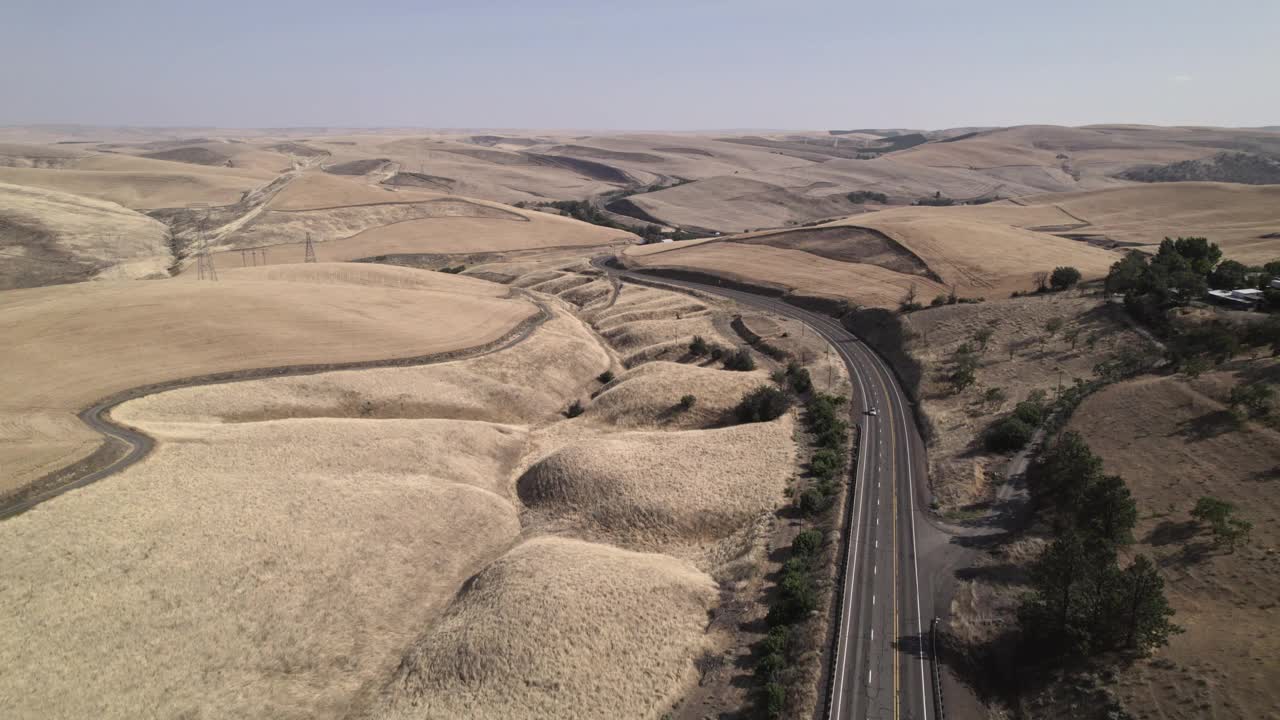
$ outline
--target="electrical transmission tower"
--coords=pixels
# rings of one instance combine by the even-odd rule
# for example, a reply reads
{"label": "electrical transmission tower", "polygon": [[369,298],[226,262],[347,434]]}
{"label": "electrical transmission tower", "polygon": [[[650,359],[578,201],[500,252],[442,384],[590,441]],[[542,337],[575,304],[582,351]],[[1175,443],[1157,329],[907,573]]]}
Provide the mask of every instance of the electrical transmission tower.
{"label": "electrical transmission tower", "polygon": [[197,223],[197,265],[198,279],[203,280],[207,278],[212,281],[217,281],[216,269],[208,249],[208,242],[206,233],[210,206],[207,202],[189,203],[188,208],[195,212],[200,213]]}
{"label": "electrical transmission tower", "polygon": [[197,256],[198,279],[203,280],[207,278],[212,281],[218,280],[215,266],[212,257],[208,251],[207,243],[202,239],[200,247]]}
{"label": "electrical transmission tower", "polygon": [[313,242],[310,233],[307,233],[305,242],[304,259],[304,263],[317,263]]}

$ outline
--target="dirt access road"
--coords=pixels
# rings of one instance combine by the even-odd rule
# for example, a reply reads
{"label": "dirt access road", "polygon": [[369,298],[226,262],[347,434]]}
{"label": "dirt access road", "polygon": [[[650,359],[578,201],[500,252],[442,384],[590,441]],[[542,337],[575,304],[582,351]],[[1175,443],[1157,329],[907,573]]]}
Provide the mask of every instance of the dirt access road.
{"label": "dirt access road", "polygon": [[939,609],[948,608],[954,569],[964,552],[927,515],[929,496],[925,447],[915,423],[911,403],[884,360],[834,320],[767,297],[720,286],[646,275],[612,267],[604,257],[592,263],[614,276],[714,294],[805,322],[840,354],[854,383],[849,419],[861,427],[862,444],[848,508],[834,648],[828,660],[826,717],[836,720],[879,718],[926,720],[939,715],[935,663],[931,648],[931,623]]}

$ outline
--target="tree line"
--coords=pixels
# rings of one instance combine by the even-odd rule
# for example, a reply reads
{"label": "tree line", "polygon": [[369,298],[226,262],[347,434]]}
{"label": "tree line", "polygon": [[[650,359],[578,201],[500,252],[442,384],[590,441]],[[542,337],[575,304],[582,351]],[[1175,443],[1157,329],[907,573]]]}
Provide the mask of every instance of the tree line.
{"label": "tree line", "polygon": [[1057,662],[1119,650],[1143,653],[1167,643],[1170,636],[1182,630],[1170,620],[1174,613],[1165,596],[1163,580],[1152,560],[1138,554],[1128,566],[1120,568],[1117,552],[1133,542],[1132,532],[1137,520],[1137,507],[1122,477],[1104,474],[1101,459],[1095,455],[1077,432],[1066,432],[1039,458],[1028,473],[1037,496],[1050,498],[1057,538],[1034,565],[1031,574],[1032,591],[1017,611],[1024,656],[1039,662]]}

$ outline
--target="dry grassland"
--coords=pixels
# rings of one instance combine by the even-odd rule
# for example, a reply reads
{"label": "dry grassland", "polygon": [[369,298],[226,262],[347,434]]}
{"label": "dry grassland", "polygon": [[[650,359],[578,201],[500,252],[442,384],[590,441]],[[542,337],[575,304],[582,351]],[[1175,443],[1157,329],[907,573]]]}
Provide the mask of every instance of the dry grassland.
{"label": "dry grassland", "polygon": [[[417,642],[389,685],[379,709],[370,716],[380,718],[485,719],[618,718],[654,719],[697,681],[690,659],[708,646],[704,632],[708,610],[715,604],[717,589],[711,578],[682,562],[666,556],[642,554],[569,539],[541,538],[527,541],[484,570],[466,586],[446,616]],[[644,655],[618,662],[620,647],[644,648]]]}
{"label": "dry grassland", "polygon": [[[66,495],[0,525],[6,581],[0,589],[0,621],[9,629],[0,640],[0,660],[10,670],[0,682],[8,717],[213,717],[340,718],[351,712],[355,698],[389,675],[416,631],[443,610],[460,584],[514,542],[520,528],[513,505],[490,490],[521,437],[502,427],[434,421],[363,421],[324,419],[225,426],[187,423],[143,425],[161,441],[152,455],[125,473]],[[460,449],[481,451],[473,458],[450,457]]]}
{"label": "dry grassland", "polygon": [[[537,331],[513,348],[468,360],[411,367],[331,372],[317,375],[273,378],[215,386],[195,386],[135,400],[115,411],[114,416],[131,423],[133,408],[149,417],[167,421],[189,419],[211,423],[240,423],[291,418],[442,418],[518,424],[540,424],[557,416],[591,379],[610,366],[610,357],[580,322],[562,312],[555,312]],[[408,270],[427,277],[435,274]]]}
{"label": "dry grassland", "polygon": [[[1280,705],[1280,638],[1274,630],[1280,586],[1280,556],[1275,551],[1280,538],[1280,502],[1275,491],[1276,472],[1280,464],[1280,433],[1250,423],[1237,429],[1222,402],[1232,385],[1246,378],[1275,377],[1275,366],[1269,363],[1236,362],[1230,371],[1212,373],[1190,383],[1176,377],[1144,378],[1112,386],[1084,401],[1069,427],[1083,434],[1093,450],[1103,458],[1106,472],[1124,476],[1140,511],[1132,552],[1146,554],[1157,562],[1165,579],[1167,595],[1177,614],[1174,620],[1186,629],[1153,659],[1144,660],[1122,673],[1116,691],[1133,717],[1172,720],[1206,717],[1246,719],[1271,716]],[[1212,548],[1209,533],[1196,525],[1188,514],[1198,498],[1207,494],[1235,504],[1239,517],[1254,523],[1250,541],[1233,554]]]}
{"label": "dry grassland", "polygon": [[[309,234],[315,243],[316,255],[322,261],[344,261],[392,254],[457,254],[503,252],[545,248],[604,245],[636,240],[632,234],[546,213],[520,210],[490,202],[428,192],[392,192],[352,180],[311,172],[293,179],[260,211],[222,241],[227,250],[213,254],[218,269],[242,266],[244,260],[237,248],[271,246],[265,261],[269,263],[300,262],[304,254],[303,241]],[[193,262],[185,270],[192,273]]]}
{"label": "dry grassland", "polygon": [[[1094,366],[1120,348],[1142,343],[1140,336],[1107,312],[1097,297],[1070,292],[934,308],[906,315],[905,324],[916,336],[907,351],[924,366],[924,379],[918,392],[926,418],[934,433],[929,449],[930,479],[938,509],[946,515],[989,499],[996,485],[1002,482],[1006,457],[984,451],[981,437],[987,426],[1037,389],[1053,395],[1060,380],[1065,387],[1077,379],[1091,379]],[[975,386],[955,396],[945,378],[953,352],[965,341],[976,347],[974,333],[990,329],[993,334],[986,351],[980,353]],[[984,404],[981,397],[987,388],[1001,388],[1007,399],[997,404]],[[1053,318],[1063,319],[1065,328],[1050,340],[1044,326]],[[1066,332],[1079,330],[1075,349],[1063,336]],[[1089,346],[1088,337],[1095,336],[1094,347]]]}
{"label": "dry grassland", "polygon": [[929,279],[885,269],[875,265],[830,260],[803,251],[729,242],[716,242],[687,246],[665,246],[662,251],[639,252],[630,247],[625,254],[628,264],[642,268],[663,268],[693,270],[721,276],[736,281],[788,290],[810,295],[848,299],[859,305],[894,308],[914,285],[921,299],[948,292],[945,287]]}
{"label": "dry grassland", "polygon": [[75,162],[74,168],[42,169],[0,167],[0,182],[44,188],[114,202],[129,208],[143,210],[181,206],[198,201],[228,206],[239,200],[242,194],[270,181],[275,173],[233,168],[214,167],[120,155],[94,155]]}
{"label": "dry grassland", "polygon": [[1102,277],[1119,257],[1116,253],[1083,243],[998,223],[963,219],[965,214],[950,212],[951,208],[915,207],[864,214],[856,217],[850,223],[882,231],[920,259],[948,286],[954,285],[962,296],[1000,297],[1016,290],[1024,291],[1034,289],[1034,273],[1051,271],[1055,266],[1068,265],[1080,270],[1085,281]]}
{"label": "dry grassland", "polygon": [[116,204],[60,192],[0,183],[0,290],[76,281],[97,277],[107,279],[131,279],[166,276],[172,257],[167,242],[167,229],[162,223]]}
{"label": "dry grassland", "polygon": [[[752,372],[733,372],[666,361],[655,361],[640,365],[612,380],[593,400],[583,417],[619,428],[648,428],[685,429],[704,428],[726,423],[741,398],[756,387],[769,381],[767,374],[763,369]],[[680,400],[687,393],[696,397],[696,404],[688,410],[680,408]]]}
{"label": "dry grassland", "polygon": [[[346,269],[315,265],[293,271],[295,280],[305,280],[311,272],[316,281],[272,281],[265,268],[233,273],[217,284],[176,281],[108,282],[11,291],[0,295],[0,333],[8,340],[0,350],[6,372],[1,380],[0,423],[6,440],[0,447],[6,473],[0,493],[10,493],[44,474],[86,456],[99,442],[99,437],[79,422],[74,413],[101,398],[135,386],[217,372],[262,367],[406,357],[466,348],[494,340],[537,311],[531,303],[501,298],[506,289],[466,277],[421,273],[403,269],[356,266],[342,283],[331,280]],[[446,302],[452,310],[446,315],[438,311]]]}
{"label": "dry grassland", "polygon": [[1104,192],[1051,195],[1028,199],[1028,204],[1057,206],[1089,224],[1072,232],[1102,235],[1114,241],[1138,245],[1157,245],[1164,237],[1203,236],[1221,245],[1226,257],[1248,264],[1262,264],[1280,257],[1280,240],[1261,236],[1280,232],[1280,186],[1256,186],[1200,182],[1177,182],[1139,185]]}
{"label": "dry grassland", "polygon": [[723,538],[776,506],[797,462],[790,416],[772,423],[747,424],[723,429],[674,432],[624,433],[584,440],[561,448],[532,466],[518,481],[519,496],[527,507],[557,515],[570,515],[628,546],[657,547],[670,540],[707,542]]}

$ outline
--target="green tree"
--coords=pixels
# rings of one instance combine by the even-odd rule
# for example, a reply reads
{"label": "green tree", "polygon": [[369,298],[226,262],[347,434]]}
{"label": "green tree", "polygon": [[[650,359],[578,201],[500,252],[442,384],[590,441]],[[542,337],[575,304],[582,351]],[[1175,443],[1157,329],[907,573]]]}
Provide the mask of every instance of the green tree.
{"label": "green tree", "polygon": [[1105,281],[1105,288],[1108,293],[1118,294],[1139,293],[1147,291],[1148,260],[1146,255],[1138,251],[1131,250],[1123,258],[1112,265]]}
{"label": "green tree", "polygon": [[1084,546],[1079,537],[1070,532],[1051,544],[1031,569],[1031,583],[1035,593],[1019,609],[1019,620],[1025,636],[1034,643],[1043,642],[1041,649],[1070,647],[1078,649],[1088,646],[1088,627],[1084,617],[1087,611],[1085,590],[1090,570]]}
{"label": "green tree", "polygon": [[1179,368],[1183,375],[1190,379],[1195,379],[1210,368],[1210,362],[1204,357],[1200,356],[1196,356],[1186,360],[1181,363]]}
{"label": "green tree", "polygon": [[1229,405],[1233,413],[1240,413],[1242,409],[1250,417],[1263,417],[1270,414],[1274,392],[1271,387],[1262,383],[1254,383],[1250,384],[1238,384],[1231,389],[1229,396]]}
{"label": "green tree", "polygon": [[695,335],[689,345],[689,354],[694,357],[701,357],[708,354],[710,350],[709,346],[705,339],[699,335]]}
{"label": "green tree", "polygon": [[1064,433],[1042,457],[1039,475],[1062,497],[1062,509],[1073,513],[1079,508],[1090,485],[1101,475],[1102,460],[1093,453],[1080,435],[1073,430]]}
{"label": "green tree", "polygon": [[987,432],[984,438],[984,445],[990,452],[1010,452],[1025,447],[1035,434],[1035,427],[1015,417],[1007,417],[995,423]]}
{"label": "green tree", "polygon": [[1063,327],[1065,323],[1064,318],[1057,317],[1047,320],[1045,326],[1045,331],[1050,338],[1054,337]]}
{"label": "green tree", "polygon": [[750,352],[744,348],[740,348],[723,359],[723,365],[726,370],[741,371],[750,371],[755,369],[756,364]]}
{"label": "green tree", "polygon": [[994,334],[994,330],[989,327],[984,327],[974,332],[973,336],[973,340],[977,345],[979,350],[984,353],[987,349],[988,345]]}
{"label": "green tree", "polygon": [[766,422],[776,419],[786,412],[789,406],[789,402],[786,395],[775,387],[761,386],[747,394],[738,405],[736,409],[736,414],[740,422],[746,423],[753,422]]}
{"label": "green tree", "polygon": [[958,364],[951,374],[949,379],[953,392],[958,394],[973,385],[976,381],[976,374],[974,368],[968,364]]}
{"label": "green tree", "polygon": [[692,394],[686,394],[681,397],[679,404],[681,409],[686,411],[692,409],[696,403],[696,396]]}
{"label": "green tree", "polygon": [[1084,492],[1081,504],[1077,510],[1076,524],[1092,536],[1113,546],[1127,545],[1132,542],[1132,530],[1137,520],[1137,506],[1123,479],[1117,476],[1105,476],[1090,484]]}
{"label": "green tree", "polygon": [[1000,406],[1007,398],[1007,394],[1001,387],[990,387],[984,392],[982,400],[984,405],[989,406]]}
{"label": "green tree", "polygon": [[1193,518],[1210,526],[1213,532],[1216,546],[1225,546],[1232,552],[1247,538],[1252,528],[1252,523],[1234,516],[1236,508],[1233,504],[1210,496],[1203,496],[1197,502],[1191,513]]}
{"label": "green tree", "polygon": [[1214,289],[1231,290],[1248,286],[1249,271],[1247,267],[1241,263],[1233,260],[1227,260],[1220,263],[1208,277],[1208,285]]}
{"label": "green tree", "polygon": [[1067,266],[1061,266],[1054,269],[1050,278],[1050,283],[1054,289],[1060,291],[1068,289],[1076,285],[1081,280],[1081,274],[1079,270],[1073,267]]}
{"label": "green tree", "polygon": [[1166,645],[1170,636],[1183,630],[1170,621],[1175,612],[1169,605],[1163,591],[1163,581],[1153,563],[1144,555],[1138,555],[1133,562],[1120,576],[1116,585],[1114,604],[1117,615],[1116,621],[1123,633],[1123,646],[1145,652],[1153,648]]}
{"label": "green tree", "polygon": [[1065,332],[1063,336],[1065,341],[1069,342],[1073,351],[1076,349],[1081,332],[1079,328],[1073,327]]}
{"label": "green tree", "polygon": [[1205,237],[1180,237],[1173,241],[1166,237],[1161,243],[1157,256],[1157,260],[1166,255],[1169,247],[1178,255],[1187,260],[1191,267],[1192,272],[1203,277],[1207,276],[1215,267],[1222,258],[1222,250],[1214,243],[1210,243]]}

